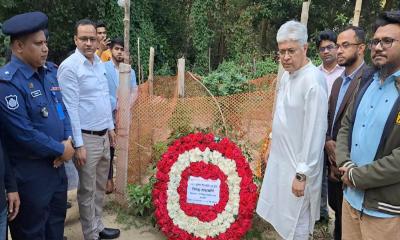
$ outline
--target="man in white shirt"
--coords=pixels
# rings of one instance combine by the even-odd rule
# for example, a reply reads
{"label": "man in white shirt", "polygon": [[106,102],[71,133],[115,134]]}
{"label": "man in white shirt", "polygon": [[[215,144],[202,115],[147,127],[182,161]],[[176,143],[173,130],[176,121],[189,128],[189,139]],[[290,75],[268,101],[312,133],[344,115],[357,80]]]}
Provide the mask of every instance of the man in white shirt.
{"label": "man in white shirt", "polygon": [[[324,75],[327,82],[328,88],[328,98],[330,95],[333,84],[338,77],[343,73],[344,67],[338,65],[337,60],[337,48],[336,44],[337,38],[337,34],[331,30],[326,30],[319,33],[316,39],[316,45],[319,51],[319,55],[323,63],[318,67]],[[328,188],[327,165],[328,163],[324,162],[324,168],[322,180],[321,198],[320,219],[321,223],[328,223],[329,219],[328,208],[327,204]]]}
{"label": "man in white shirt", "polygon": [[321,183],[323,162],[323,149],[327,127],[326,119],[328,102],[326,81],[321,73],[306,56],[308,46],[307,41],[307,30],[304,25],[296,21],[289,21],[281,26],[277,34],[280,61],[286,71],[279,83],[277,97],[276,108],[273,119],[271,149],[257,208],[257,213],[271,224],[283,239],[289,239],[308,240],[313,231],[315,220],[319,219]]}
{"label": "man in white shirt", "polygon": [[104,239],[110,239],[117,238],[121,232],[117,229],[105,228],[101,220],[110,158],[110,144],[115,145],[115,137],[107,79],[106,80],[104,66],[99,58],[95,53],[97,46],[96,28],[94,23],[89,20],[86,19],[76,22],[74,40],[77,47],[76,52],[61,63],[58,73],[58,76],[64,101],[69,114],[70,115],[74,141],[76,150],[74,160],[79,175],[78,198],[80,217],[84,238],[85,240]]}

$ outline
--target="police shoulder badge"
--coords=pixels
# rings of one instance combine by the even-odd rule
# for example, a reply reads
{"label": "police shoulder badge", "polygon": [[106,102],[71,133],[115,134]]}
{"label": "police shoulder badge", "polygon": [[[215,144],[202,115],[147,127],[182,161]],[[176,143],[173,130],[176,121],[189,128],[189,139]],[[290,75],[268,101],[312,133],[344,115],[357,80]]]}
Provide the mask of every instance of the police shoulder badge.
{"label": "police shoulder badge", "polygon": [[7,106],[10,110],[14,110],[18,108],[19,106],[18,99],[17,101],[17,96],[15,95],[9,95],[5,97],[6,103],[7,101]]}

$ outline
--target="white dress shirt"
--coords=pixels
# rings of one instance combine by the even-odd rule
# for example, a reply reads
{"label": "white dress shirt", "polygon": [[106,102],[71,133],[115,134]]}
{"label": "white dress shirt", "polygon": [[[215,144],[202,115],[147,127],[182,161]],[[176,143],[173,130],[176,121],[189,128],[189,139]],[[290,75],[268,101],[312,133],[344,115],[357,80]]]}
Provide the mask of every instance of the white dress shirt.
{"label": "white dress shirt", "polygon": [[110,130],[114,129],[107,79],[106,79],[104,66],[101,62],[100,58],[95,54],[93,64],[77,49],[74,54],[63,61],[60,66],[57,75],[63,97],[64,102],[70,116],[75,146],[78,147],[83,145],[82,133],[82,129],[86,130],[99,131],[106,129]]}

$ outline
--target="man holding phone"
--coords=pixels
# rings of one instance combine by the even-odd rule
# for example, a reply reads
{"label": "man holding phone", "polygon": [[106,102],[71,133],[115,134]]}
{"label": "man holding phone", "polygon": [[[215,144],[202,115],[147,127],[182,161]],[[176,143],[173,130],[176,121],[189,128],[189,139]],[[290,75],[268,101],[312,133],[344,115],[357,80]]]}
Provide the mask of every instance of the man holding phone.
{"label": "man holding phone", "polygon": [[103,63],[104,62],[110,61],[112,56],[111,51],[109,48],[110,42],[110,38],[107,38],[107,32],[105,23],[102,21],[98,21],[96,24],[97,39],[99,43],[98,49],[96,50],[96,54],[99,56]]}

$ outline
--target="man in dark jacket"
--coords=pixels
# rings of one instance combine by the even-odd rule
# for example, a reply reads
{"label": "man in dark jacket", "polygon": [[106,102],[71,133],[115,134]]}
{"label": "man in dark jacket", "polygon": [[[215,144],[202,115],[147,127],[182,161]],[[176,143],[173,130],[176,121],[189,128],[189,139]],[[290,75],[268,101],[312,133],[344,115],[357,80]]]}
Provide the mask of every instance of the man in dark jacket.
{"label": "man in dark jacket", "polygon": [[354,100],[350,103],[337,137],[336,156],[336,163],[343,175],[341,179],[345,187],[342,211],[342,239],[361,240],[376,240],[374,239],[396,240],[400,239],[400,134],[400,99],[399,95],[400,77],[400,11],[384,13],[376,23],[375,33],[370,43],[372,61],[377,71],[369,81],[358,92]]}
{"label": "man in dark jacket", "polygon": [[336,165],[335,149],[337,133],[341,126],[341,121],[347,109],[348,104],[353,97],[359,83],[362,79],[362,76],[372,71],[364,62],[364,52],[366,47],[365,40],[365,33],[363,29],[359,27],[348,27],[338,35],[336,44],[338,56],[338,64],[346,68],[339,78],[334,82],[329,100],[328,115],[328,129],[326,137],[325,152],[325,159],[328,163],[329,172],[328,183],[328,197],[329,205],[335,212],[335,225],[334,236],[335,240],[341,240],[341,215],[343,194],[338,169]]}

